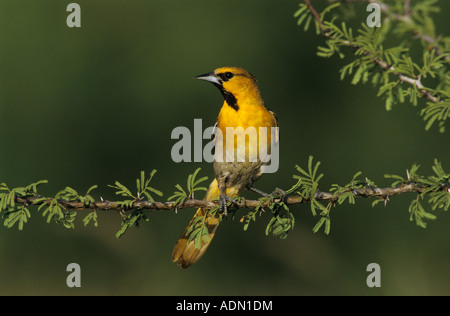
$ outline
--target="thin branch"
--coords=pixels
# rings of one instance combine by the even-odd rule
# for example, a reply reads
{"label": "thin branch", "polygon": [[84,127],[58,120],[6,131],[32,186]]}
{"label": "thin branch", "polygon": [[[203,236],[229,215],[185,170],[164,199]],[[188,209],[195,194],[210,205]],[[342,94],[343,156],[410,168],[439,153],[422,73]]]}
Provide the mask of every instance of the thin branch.
{"label": "thin branch", "polygon": [[[335,203],[339,196],[350,191],[357,198],[378,198],[386,200],[391,196],[398,195],[410,192],[422,193],[429,188],[421,186],[410,184],[404,184],[396,187],[378,188],[369,188],[353,189],[335,194],[327,192],[316,191],[314,200]],[[191,208],[201,208],[212,209],[218,206],[219,201],[209,201],[190,199],[181,204],[174,202],[163,202],[137,201],[133,203],[132,210],[177,210]],[[81,202],[59,200],[58,203],[68,209],[77,210],[124,211],[124,208],[116,202],[106,201],[96,201],[86,205]],[[258,200],[246,200],[242,199],[242,201],[237,200],[234,206],[229,207],[232,209],[237,209],[241,208],[254,209],[258,207],[269,207],[270,201],[262,203]],[[43,200],[38,197],[16,197],[16,202],[26,206],[31,205],[40,205],[48,202],[52,199]],[[285,198],[285,204],[290,205],[311,203],[311,200],[305,199],[298,195],[293,195]],[[281,202],[281,199],[277,198],[273,202]],[[447,190],[450,190],[450,184],[446,184]]]}
{"label": "thin branch", "polygon": [[409,16],[410,14],[410,0],[405,0],[404,9],[404,14],[405,16]]}
{"label": "thin branch", "polygon": [[[338,38],[331,36],[330,34],[322,22],[320,16],[314,8],[309,0],[304,0],[307,7],[317,22],[322,33],[322,35],[330,39],[338,40],[344,45],[352,48],[356,51],[361,51],[363,55],[370,58],[372,62],[384,70],[391,71],[391,73],[397,76],[401,82],[407,83],[418,88],[421,93],[423,97],[434,103],[442,102],[439,98],[435,96],[424,87],[420,81],[420,78],[416,79],[407,76],[400,72],[396,72],[394,67],[390,65],[386,62],[378,58],[371,53],[362,49],[361,47],[351,42],[342,40]],[[371,0],[368,2],[372,2]]]}
{"label": "thin branch", "polygon": [[[425,88],[419,79],[421,78],[415,79],[407,76],[400,72],[395,71],[395,68],[387,63],[388,62],[383,61],[378,58],[371,58],[373,63],[374,63],[384,70],[391,71],[391,73],[397,76],[401,82],[407,83],[419,89],[423,97],[434,103],[438,103],[442,101],[427,90]],[[371,57],[372,54],[364,50],[363,55],[366,56]],[[360,49],[359,47],[356,49]]]}
{"label": "thin branch", "polygon": [[305,3],[309,11],[311,12],[318,23],[319,27],[325,36],[326,36],[327,32],[328,33],[325,27],[324,27],[322,22],[320,16],[314,8],[310,2],[310,0],[305,0]]}
{"label": "thin branch", "polygon": [[[413,25],[413,21],[411,18],[411,9],[410,0],[405,0],[404,9],[403,14],[398,14],[391,12],[390,8],[387,4],[381,3],[376,0],[333,0],[343,3],[355,3],[359,2],[360,3],[364,2],[369,3],[374,3],[379,5],[381,11],[387,16],[395,20],[406,24],[411,27]],[[414,29],[412,32],[414,36],[424,41],[428,44],[434,44],[439,42],[440,38],[435,38],[423,32],[420,32]],[[437,57],[443,54],[437,47],[433,47]],[[448,55],[443,58],[448,62],[450,62],[450,56]]]}

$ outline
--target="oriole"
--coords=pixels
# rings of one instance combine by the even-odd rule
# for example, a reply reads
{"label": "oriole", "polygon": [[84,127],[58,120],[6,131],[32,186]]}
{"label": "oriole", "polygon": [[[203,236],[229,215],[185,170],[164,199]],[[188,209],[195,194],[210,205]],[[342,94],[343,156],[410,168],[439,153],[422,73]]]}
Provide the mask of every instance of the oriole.
{"label": "oriole", "polygon": [[[266,107],[259,91],[255,77],[244,69],[235,67],[223,67],[194,78],[213,83],[220,91],[225,99],[217,119],[216,127],[222,131],[221,136],[214,139],[216,150],[222,148],[225,159],[221,161],[215,159],[214,165],[215,178],[209,187],[204,199],[210,201],[219,198],[221,209],[226,212],[227,201],[232,197],[240,196],[241,192],[246,188],[261,193],[253,187],[254,182],[262,175],[262,168],[264,164],[258,155],[258,148],[249,142],[242,131],[250,127],[255,127],[259,140],[259,127],[265,127],[270,131],[272,127],[278,126],[275,114]],[[220,215],[210,215],[206,209],[199,208],[174,247],[171,259],[184,269],[188,267],[200,259],[208,247],[218,227],[220,220]],[[189,236],[192,232],[191,228],[196,217],[205,216],[205,223],[208,229],[209,238],[205,242],[202,238],[201,248],[196,248],[193,239],[188,244]],[[238,141],[233,142],[233,147],[227,146],[226,135],[227,127],[235,128],[237,138],[244,137],[245,141],[244,151],[240,151],[241,155],[245,151],[245,162],[239,162],[236,156],[238,151]],[[267,147],[270,154],[271,138],[271,133],[267,134]],[[229,153],[235,157],[234,161],[227,160]],[[237,130],[238,126],[243,129]]]}

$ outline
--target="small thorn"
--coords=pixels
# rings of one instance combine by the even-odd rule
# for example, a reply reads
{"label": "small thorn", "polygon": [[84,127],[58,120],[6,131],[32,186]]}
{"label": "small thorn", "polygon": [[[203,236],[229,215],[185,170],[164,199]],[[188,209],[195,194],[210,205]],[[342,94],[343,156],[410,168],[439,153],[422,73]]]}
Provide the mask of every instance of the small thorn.
{"label": "small thorn", "polygon": [[384,205],[386,208],[387,203],[389,200],[389,196],[385,196],[384,198],[383,196],[384,201]]}
{"label": "small thorn", "polygon": [[410,178],[409,170],[407,168],[406,171],[408,181],[412,180]]}

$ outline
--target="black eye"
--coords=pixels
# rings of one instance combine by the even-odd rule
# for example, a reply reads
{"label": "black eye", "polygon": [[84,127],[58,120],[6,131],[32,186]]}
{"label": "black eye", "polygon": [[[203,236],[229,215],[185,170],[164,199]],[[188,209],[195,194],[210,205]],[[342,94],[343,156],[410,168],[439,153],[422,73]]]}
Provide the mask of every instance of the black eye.
{"label": "black eye", "polygon": [[222,80],[226,82],[227,81],[234,77],[234,74],[231,72],[226,72],[218,75],[222,78]]}
{"label": "black eye", "polygon": [[230,72],[226,72],[225,74],[225,78],[229,80],[230,79],[234,77],[234,74]]}

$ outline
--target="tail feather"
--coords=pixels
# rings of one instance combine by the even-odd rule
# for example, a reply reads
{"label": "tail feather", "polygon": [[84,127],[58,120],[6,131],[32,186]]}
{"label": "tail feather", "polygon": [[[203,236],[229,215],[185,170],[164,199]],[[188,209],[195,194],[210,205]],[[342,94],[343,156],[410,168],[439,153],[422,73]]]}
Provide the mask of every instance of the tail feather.
{"label": "tail feather", "polygon": [[218,216],[210,216],[206,215],[207,217],[205,220],[208,230],[208,238],[206,242],[202,238],[200,248],[196,248],[194,239],[188,242],[190,236],[190,232],[188,232],[193,224],[196,217],[200,216],[204,216],[205,210],[200,208],[196,213],[193,218],[189,223],[185,230],[178,240],[173,250],[172,256],[172,260],[178,264],[181,268],[186,269],[191,265],[199,260],[205,252],[210,244],[220,223]]}
{"label": "tail feather", "polygon": [[[220,222],[219,215],[212,215],[207,213],[207,209],[199,208],[192,219],[189,223],[184,231],[179,238],[173,250],[172,257],[172,261],[177,263],[181,268],[186,269],[201,258],[210,244],[214,236]],[[205,223],[208,230],[208,237],[206,242],[202,238],[200,248],[195,247],[195,240],[188,242],[192,231],[191,227],[194,223],[196,218],[200,216],[205,216],[206,213]],[[220,193],[217,184],[216,178],[211,184],[204,199],[210,201],[220,196]]]}

